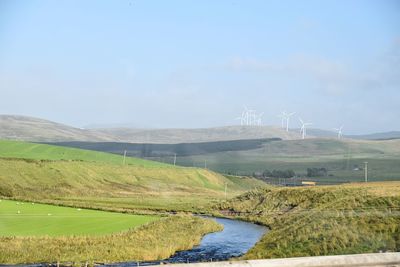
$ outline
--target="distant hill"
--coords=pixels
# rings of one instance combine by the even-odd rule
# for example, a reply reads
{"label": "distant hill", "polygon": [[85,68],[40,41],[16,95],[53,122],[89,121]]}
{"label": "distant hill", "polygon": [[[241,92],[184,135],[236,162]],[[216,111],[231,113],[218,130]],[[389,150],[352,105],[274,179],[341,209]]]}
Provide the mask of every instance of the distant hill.
{"label": "distant hill", "polygon": [[98,133],[94,131],[81,129],[76,128],[62,124],[42,119],[25,116],[9,115],[0,115],[0,139],[6,139],[26,141],[70,141],[74,140],[89,141],[116,141],[114,137],[107,136],[105,133]]}
{"label": "distant hill", "polygon": [[269,126],[231,126],[210,128],[194,129],[143,129],[121,128],[97,129],[81,129],[50,121],[26,116],[6,115],[0,115],[0,139],[5,139],[40,142],[84,141],[99,142],[113,142],[169,144],[203,142],[251,139],[278,138],[285,140],[297,139],[300,137],[298,133],[287,132],[280,128]]}
{"label": "distant hill", "polygon": [[[391,131],[387,132],[375,133],[370,134],[350,135],[343,135],[344,138],[354,139],[361,140],[385,140],[396,139],[400,139],[400,131]],[[337,133],[333,131],[326,130],[313,128],[309,128],[311,129],[307,129],[307,134],[310,136],[320,138],[332,138],[337,137]],[[295,133],[300,132],[300,129],[291,129],[291,132]]]}
{"label": "distant hill", "polygon": [[364,135],[351,135],[345,136],[348,138],[358,139],[369,140],[385,140],[396,139],[400,139],[400,131],[392,131],[388,132],[376,133]]}
{"label": "distant hill", "polygon": [[46,143],[61,146],[69,147],[106,152],[121,155],[126,151],[126,155],[130,156],[146,158],[156,157],[171,156],[177,155],[178,157],[185,156],[197,155],[230,151],[242,151],[262,148],[265,143],[283,140],[279,138],[271,138],[269,139],[261,139],[241,140],[223,141],[192,143],[166,144],[127,143],[117,142],[84,142],[80,141],[60,142]]}
{"label": "distant hill", "polygon": [[[337,137],[337,133],[333,131],[320,129],[314,128],[309,128],[311,129],[307,129],[307,135],[311,137],[324,138],[333,138]],[[291,131],[298,133],[300,132],[300,129],[291,129]]]}
{"label": "distant hill", "polygon": [[[100,142],[119,142],[123,143],[160,144],[197,143],[239,140],[262,139],[279,138],[283,140],[296,140],[301,138],[299,129],[292,129],[288,132],[279,127],[271,126],[231,126],[191,129],[146,129],[124,128],[108,128],[82,129],[42,119],[24,116],[10,115],[0,115],[0,139],[6,139],[39,142],[62,142],[77,141]],[[380,139],[396,139],[400,138],[400,131],[362,135],[353,135],[343,136],[347,138],[371,140]],[[336,137],[336,132],[318,129],[308,129],[308,138],[321,137]]]}
{"label": "distant hill", "polygon": [[241,140],[248,139],[280,138],[284,140],[300,139],[299,133],[286,132],[286,131],[278,127],[270,126],[225,126],[223,127],[188,129],[142,129],[120,128],[100,129],[96,129],[97,132],[116,137],[118,139],[124,142],[141,143],[173,144],[180,143],[211,142],[216,141]]}

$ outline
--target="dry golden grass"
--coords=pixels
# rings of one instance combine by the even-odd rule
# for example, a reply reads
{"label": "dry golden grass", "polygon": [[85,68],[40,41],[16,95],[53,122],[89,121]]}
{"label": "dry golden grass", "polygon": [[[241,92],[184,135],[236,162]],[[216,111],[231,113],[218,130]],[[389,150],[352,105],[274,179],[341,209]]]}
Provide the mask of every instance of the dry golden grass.
{"label": "dry golden grass", "polygon": [[192,216],[171,216],[125,232],[102,236],[49,237],[0,237],[0,263],[6,264],[31,263],[45,262],[50,263],[60,262],[61,263],[74,263],[74,265],[84,265],[86,261],[91,264],[96,263],[127,261],[145,261],[158,260],[167,258],[179,250],[183,250],[188,249],[199,243],[203,235],[207,233],[221,230],[222,226],[218,224],[214,221]]}
{"label": "dry golden grass", "polygon": [[217,206],[221,213],[233,215],[269,226],[271,230],[246,254],[245,259],[327,255],[358,253],[367,253],[383,251],[400,251],[400,182],[378,182],[376,183],[367,183],[349,184],[337,186],[324,186],[289,188],[279,187],[271,187],[249,192]]}
{"label": "dry golden grass", "polygon": [[400,181],[389,181],[385,182],[379,182],[357,183],[352,183],[350,184],[342,185],[343,187],[352,188],[359,188],[366,189],[368,192],[377,196],[400,196]]}

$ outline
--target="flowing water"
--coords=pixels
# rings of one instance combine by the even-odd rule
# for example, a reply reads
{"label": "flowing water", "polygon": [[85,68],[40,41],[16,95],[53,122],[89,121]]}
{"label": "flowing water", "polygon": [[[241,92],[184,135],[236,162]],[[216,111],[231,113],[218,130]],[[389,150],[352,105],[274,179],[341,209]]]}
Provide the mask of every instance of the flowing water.
{"label": "flowing water", "polygon": [[224,226],[223,231],[208,234],[203,237],[200,244],[192,249],[178,252],[166,260],[154,262],[127,262],[108,265],[106,266],[121,267],[126,267],[154,265],[162,263],[177,263],[198,262],[221,261],[240,256],[246,253],[268,230],[266,227],[242,221],[220,218],[211,218]]}
{"label": "flowing water", "polygon": [[[240,256],[246,253],[268,230],[266,227],[243,221],[220,218],[206,217],[207,218],[215,220],[224,226],[223,231],[208,234],[204,236],[199,245],[189,250],[181,251],[178,252],[169,258],[161,261],[145,262],[125,262],[103,265],[103,267],[127,267],[142,266],[157,265],[163,263],[177,263],[198,262],[221,261]],[[33,264],[31,265],[20,265],[18,266],[31,267],[37,267],[50,266],[47,264]]]}

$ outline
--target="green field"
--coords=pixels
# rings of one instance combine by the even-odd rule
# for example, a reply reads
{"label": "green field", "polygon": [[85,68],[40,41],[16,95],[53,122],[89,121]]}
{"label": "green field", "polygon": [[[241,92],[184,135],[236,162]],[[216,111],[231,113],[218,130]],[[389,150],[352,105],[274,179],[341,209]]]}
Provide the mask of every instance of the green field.
{"label": "green field", "polygon": [[66,236],[57,236],[53,237],[43,236],[33,236],[0,237],[0,264],[52,263],[60,262],[64,266],[79,266],[92,265],[103,263],[131,261],[144,261],[159,260],[167,258],[175,253],[176,251],[189,249],[198,244],[203,236],[208,233],[222,230],[222,226],[218,224],[214,221],[193,216],[177,215],[173,216],[164,217],[144,225],[122,232],[104,235]]}
{"label": "green field", "polygon": [[[205,169],[195,168],[174,167],[170,165],[133,158],[126,158],[133,162],[143,162],[147,164],[130,164],[122,165],[120,161],[114,161],[115,158],[122,159],[121,157],[111,154],[39,144],[3,141],[0,145],[0,195],[21,200],[36,200],[49,203],[66,204],[72,206],[103,209],[120,210],[150,209],[155,210],[195,210],[206,206],[211,202],[225,198],[225,185],[227,189],[227,197],[234,196],[256,187],[265,185],[261,181],[250,178],[227,177]],[[74,160],[60,160],[60,155],[73,155]],[[101,157],[102,160],[94,160]]]}
{"label": "green field", "polygon": [[32,202],[25,202],[5,200],[0,200],[0,236],[41,236],[45,235],[50,236],[90,235],[101,235],[120,232],[157,220],[156,216],[135,215],[73,208],[61,207],[57,206],[40,204]]}
{"label": "green field", "polygon": [[[177,163],[186,166],[201,166],[206,159],[208,167],[212,170],[222,173],[228,173],[240,175],[250,175],[255,172],[262,172],[267,169],[271,171],[275,169],[280,170],[292,169],[301,177],[305,177],[307,168],[324,168],[328,169],[328,176],[324,177],[313,177],[312,179],[322,184],[326,184],[363,181],[364,177],[364,173],[363,169],[365,160],[369,162],[369,179],[372,181],[399,180],[400,166],[400,140],[370,141],[325,139],[308,139],[304,140],[290,140],[265,143],[262,148],[250,150],[236,151],[231,151],[192,156],[178,157]],[[355,167],[359,167],[358,171]]]}
{"label": "green field", "polygon": [[[123,156],[107,153],[93,151],[73,148],[68,148],[57,146],[24,142],[4,140],[0,140],[0,157],[5,158],[18,158],[40,160],[62,160],[69,161],[73,160],[77,161],[100,162],[122,165],[124,162]],[[138,158],[126,157],[125,162],[126,165],[131,165],[147,167],[175,167],[172,165],[164,164],[159,162],[140,159]]]}

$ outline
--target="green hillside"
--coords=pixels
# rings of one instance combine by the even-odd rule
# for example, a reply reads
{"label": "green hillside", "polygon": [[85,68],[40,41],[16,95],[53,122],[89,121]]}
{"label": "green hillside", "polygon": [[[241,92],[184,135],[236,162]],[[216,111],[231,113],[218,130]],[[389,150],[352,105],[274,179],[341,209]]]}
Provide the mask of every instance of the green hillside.
{"label": "green hillside", "polygon": [[255,172],[261,173],[265,170],[283,170],[292,169],[300,176],[305,176],[308,168],[325,168],[329,171],[327,177],[313,177],[313,180],[317,181],[323,184],[360,181],[364,180],[364,173],[363,168],[365,160],[369,162],[369,177],[372,181],[395,180],[399,179],[398,174],[400,171],[400,140],[372,141],[325,139],[308,139],[304,140],[294,140],[276,141],[263,144],[261,148],[242,151],[229,151],[182,157],[178,158],[177,163],[184,166],[201,166],[206,159],[208,167],[212,170],[224,173],[228,173],[242,175],[250,175]]}
{"label": "green hillside", "polygon": [[[16,141],[0,140],[0,158],[19,158],[41,160],[75,160],[95,162],[102,162],[123,165],[123,156],[115,155],[113,154],[73,148],[67,148],[59,146],[32,143]],[[173,167],[173,166],[153,161],[150,161],[137,158],[126,157],[125,163],[131,165],[138,165],[148,167],[155,167],[159,166],[166,167]]]}
{"label": "green hillside", "polygon": [[125,160],[129,164],[122,165],[122,157],[111,154],[38,144],[33,144],[20,142],[2,141],[0,145],[1,156],[0,161],[0,196],[18,199],[32,199],[46,202],[67,204],[74,206],[124,210],[139,209],[190,210],[206,206],[211,201],[220,199],[225,197],[225,186],[227,190],[227,197],[233,196],[265,184],[257,179],[234,177],[226,177],[205,169],[176,167],[155,162],[132,158]]}
{"label": "green hillside", "polygon": [[[255,179],[235,177],[226,177],[205,169],[185,168],[134,158],[126,158],[126,164],[122,164],[123,157],[111,154],[45,145],[10,141],[0,141],[0,252],[0,264],[16,263],[59,262],[68,264],[73,261],[78,265],[83,265],[87,262],[111,262],[164,259],[170,256],[179,250],[188,249],[199,243],[202,236],[207,233],[221,230],[221,226],[212,221],[192,216],[168,216],[162,218],[153,214],[165,211],[179,211],[204,210],[214,201],[219,201],[225,197],[225,188],[227,188],[227,198],[263,184]],[[71,207],[61,207],[47,204],[55,204]]]}
{"label": "green hillside", "polygon": [[271,187],[246,193],[215,207],[220,214],[237,217],[267,225],[272,229],[243,258],[250,259],[307,256],[360,253],[364,253],[384,251],[400,251],[400,182],[381,182],[379,183],[355,184],[338,186],[297,188]]}
{"label": "green hillside", "polygon": [[[300,179],[305,178],[308,168],[324,168],[328,171],[325,177],[310,177],[320,184],[334,184],[348,182],[356,182],[364,180],[363,166],[365,161],[369,162],[369,177],[371,181],[397,180],[400,169],[400,140],[359,140],[328,138],[311,138],[303,140],[280,140],[276,139],[250,140],[241,140],[217,142],[178,144],[133,144],[113,143],[65,142],[59,144],[67,146],[79,146],[95,150],[102,150],[114,153],[121,154],[125,148],[133,155],[161,162],[173,162],[175,152],[177,156],[177,165],[203,167],[205,160],[209,169],[222,173],[240,175],[251,175],[255,173],[261,173],[266,170],[294,170]],[[278,183],[280,179],[270,179],[270,182]],[[294,181],[286,181],[290,184]]]}

